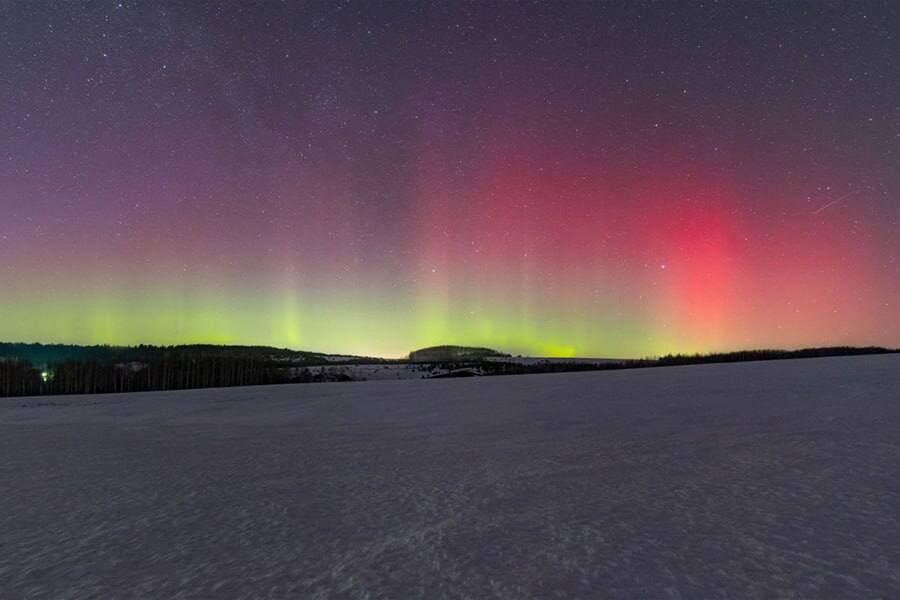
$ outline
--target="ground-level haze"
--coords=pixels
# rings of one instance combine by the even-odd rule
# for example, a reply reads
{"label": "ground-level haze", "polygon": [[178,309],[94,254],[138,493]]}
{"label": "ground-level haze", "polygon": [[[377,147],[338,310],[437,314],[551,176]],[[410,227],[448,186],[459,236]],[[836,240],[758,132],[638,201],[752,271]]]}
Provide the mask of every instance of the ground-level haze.
{"label": "ground-level haze", "polygon": [[165,597],[202,598],[682,598],[771,597],[900,598],[900,355],[887,355],[509,377],[293,385],[124,395],[3,399],[0,408],[0,596],[22,598]]}

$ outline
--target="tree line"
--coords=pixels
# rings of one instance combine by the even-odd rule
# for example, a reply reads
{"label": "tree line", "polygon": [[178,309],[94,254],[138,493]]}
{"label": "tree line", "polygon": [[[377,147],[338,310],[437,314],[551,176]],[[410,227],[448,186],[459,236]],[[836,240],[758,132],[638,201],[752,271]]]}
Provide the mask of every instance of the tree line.
{"label": "tree line", "polygon": [[731,352],[687,355],[668,355],[655,359],[646,359],[646,366],[667,366],[712,363],[737,362],[822,357],[897,353],[897,350],[880,347],[858,347],[837,346],[831,347],[807,348],[796,350],[762,349]]}
{"label": "tree line", "polygon": [[97,345],[88,346],[64,344],[18,343],[0,342],[0,358],[27,360],[34,365],[42,365],[69,360],[86,361],[97,361],[102,363],[147,362],[162,359],[165,355],[186,354],[201,356],[256,356],[269,359],[300,364],[327,364],[326,355],[320,353],[262,346],[219,345],[203,344],[160,346],[149,345],[125,346]]}
{"label": "tree line", "polygon": [[605,363],[597,363],[556,361],[525,364],[512,362],[493,361],[476,363],[472,362],[450,364],[451,368],[477,367],[485,375],[500,375],[612,370],[702,364],[826,357],[898,353],[900,350],[877,347],[851,347],[840,346],[832,347],[809,348],[794,350],[765,349],[703,354],[671,354],[655,358],[627,359]]}
{"label": "tree line", "polygon": [[[102,347],[46,347],[38,345],[16,345],[39,357],[56,357],[44,363],[33,362],[25,351],[25,357],[1,353],[6,345],[0,344],[0,396],[21,396],[67,394],[95,394],[272,384],[350,380],[349,376],[295,368],[299,365],[336,364],[317,354],[281,351],[271,355],[266,347],[211,346],[136,347],[132,348]],[[431,364],[453,370],[468,368],[475,374],[498,375],[620,369],[714,363],[890,353],[899,351],[876,347],[828,347],[796,350],[754,350],[723,353],[684,355],[668,355],[664,357],[601,363],[568,362],[560,361],[526,364],[514,362],[473,360],[455,361],[437,361]],[[369,361],[355,357],[346,363]]]}
{"label": "tree line", "polygon": [[196,354],[187,352],[174,352],[163,354],[146,362],[106,362],[98,360],[64,360],[36,368],[30,361],[19,359],[0,359],[0,396],[19,396],[65,394],[94,394],[271,384],[288,382],[287,372],[265,357],[253,355]]}

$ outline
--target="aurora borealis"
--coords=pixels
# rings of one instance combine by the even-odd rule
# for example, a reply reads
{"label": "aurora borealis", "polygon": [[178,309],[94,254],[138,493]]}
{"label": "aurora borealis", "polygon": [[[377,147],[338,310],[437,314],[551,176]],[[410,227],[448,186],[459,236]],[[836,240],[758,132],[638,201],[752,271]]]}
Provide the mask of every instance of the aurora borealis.
{"label": "aurora borealis", "polygon": [[450,2],[446,3],[34,2],[0,4],[0,340],[111,344],[212,342],[271,345],[330,352],[398,356],[414,348],[444,343],[489,346],[517,353],[557,356],[641,356],[665,353],[844,344],[900,346],[900,4],[895,2],[683,3]]}

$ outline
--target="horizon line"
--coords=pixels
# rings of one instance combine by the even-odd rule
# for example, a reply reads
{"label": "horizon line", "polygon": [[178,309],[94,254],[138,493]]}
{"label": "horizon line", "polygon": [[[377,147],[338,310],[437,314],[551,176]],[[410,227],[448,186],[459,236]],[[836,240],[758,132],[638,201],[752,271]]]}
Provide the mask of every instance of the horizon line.
{"label": "horizon line", "polygon": [[400,360],[408,359],[409,353],[424,349],[445,346],[454,346],[468,348],[486,348],[511,357],[532,358],[584,360],[613,360],[630,361],[656,359],[668,356],[704,356],[745,352],[774,351],[794,351],[835,348],[856,349],[876,349],[900,353],[900,347],[885,346],[876,344],[849,345],[845,344],[813,345],[803,345],[784,347],[770,346],[748,347],[726,350],[712,350],[700,352],[673,352],[635,357],[589,356],[579,355],[561,356],[529,354],[509,352],[491,346],[458,344],[434,344],[413,349],[401,356],[390,356],[374,354],[357,354],[344,352],[324,351],[277,346],[267,344],[239,343],[188,342],[167,344],[147,343],[142,342],[131,344],[59,342],[53,341],[10,341],[0,340],[0,345],[15,345],[68,346],[88,348],[97,347],[122,348],[137,348],[143,346],[159,348],[172,347],[206,346],[225,348],[266,348],[291,352],[314,354],[326,356],[342,356],[361,359]]}

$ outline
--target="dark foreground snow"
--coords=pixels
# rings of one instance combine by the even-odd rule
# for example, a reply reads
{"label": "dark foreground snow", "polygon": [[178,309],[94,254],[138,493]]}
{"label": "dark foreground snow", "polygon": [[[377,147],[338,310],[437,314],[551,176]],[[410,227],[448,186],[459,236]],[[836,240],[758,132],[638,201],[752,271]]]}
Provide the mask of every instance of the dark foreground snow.
{"label": "dark foreground snow", "polygon": [[0,399],[0,597],[5,598],[726,598],[900,598],[900,355],[664,368],[629,371],[445,380],[322,384],[114,396]]}

